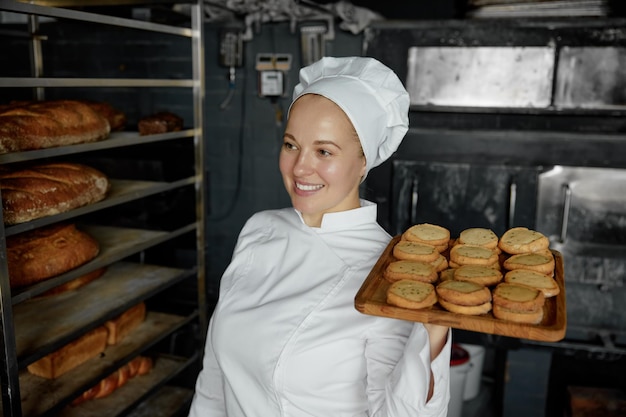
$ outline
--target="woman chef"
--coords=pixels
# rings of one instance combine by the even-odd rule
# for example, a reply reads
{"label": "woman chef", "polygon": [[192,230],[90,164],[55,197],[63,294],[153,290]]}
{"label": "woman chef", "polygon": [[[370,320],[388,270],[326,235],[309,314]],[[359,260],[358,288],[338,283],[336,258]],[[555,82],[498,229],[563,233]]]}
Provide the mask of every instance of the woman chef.
{"label": "woman chef", "polygon": [[359,199],[359,185],[370,169],[382,163],[396,150],[408,128],[408,95],[399,79],[389,68],[372,58],[352,57],[348,58],[325,58],[301,70],[285,131],[279,164],[285,187],[294,207],[257,213],[249,219],[240,233],[232,259],[221,280],[220,298],[210,321],[202,370],[199,375],[190,413],[192,417],[355,416],[446,416],[449,393],[449,368],[451,337],[449,328],[361,314],[354,308],[354,296],[391,238],[376,222],[376,204]]}

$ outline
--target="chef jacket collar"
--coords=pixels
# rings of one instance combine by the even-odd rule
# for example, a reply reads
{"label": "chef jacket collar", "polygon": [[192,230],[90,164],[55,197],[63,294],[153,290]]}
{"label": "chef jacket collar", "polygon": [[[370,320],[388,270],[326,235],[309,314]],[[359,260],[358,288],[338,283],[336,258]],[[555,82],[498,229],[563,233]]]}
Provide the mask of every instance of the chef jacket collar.
{"label": "chef jacket collar", "polygon": [[[324,214],[322,220],[320,227],[312,227],[316,232],[321,233],[331,231],[347,229],[351,229],[359,225],[375,222],[377,215],[377,205],[374,203],[360,198],[361,207],[354,209],[345,211],[329,213]],[[303,224],[305,223],[301,213],[297,210],[295,210]]]}

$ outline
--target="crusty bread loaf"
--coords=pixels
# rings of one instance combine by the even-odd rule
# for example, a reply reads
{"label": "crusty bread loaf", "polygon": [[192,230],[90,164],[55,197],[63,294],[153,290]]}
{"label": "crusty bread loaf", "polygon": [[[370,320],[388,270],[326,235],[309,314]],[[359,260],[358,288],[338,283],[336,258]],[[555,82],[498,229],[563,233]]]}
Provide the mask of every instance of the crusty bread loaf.
{"label": "crusty bread loaf", "polygon": [[31,364],[27,368],[29,372],[35,375],[49,379],[53,379],[62,375],[87,361],[92,358],[96,357],[106,349],[106,345],[108,330],[103,326],[99,326],[59,349]]}
{"label": "crusty bread loaf", "polygon": [[99,252],[99,245],[97,241],[86,233],[77,229],[74,224],[56,224],[7,237],[7,262],[11,288],[16,288],[34,284],[69,271],[95,258]]}
{"label": "crusty bread loaf", "polygon": [[506,231],[501,237],[498,244],[499,248],[504,252],[510,254],[517,254],[529,252],[534,252],[544,250],[549,248],[549,239],[541,233],[524,227],[515,227]]}
{"label": "crusty bread loaf", "polygon": [[90,272],[83,275],[51,289],[40,295],[43,296],[50,296],[59,294],[78,289],[99,278],[106,272],[107,267],[102,267]]}
{"label": "crusty bread loaf", "polygon": [[179,116],[171,112],[163,111],[164,112],[159,112],[152,115],[141,118],[138,123],[138,130],[140,135],[144,135],[157,134],[182,130],[183,126],[183,119]]}
{"label": "crusty bread loaf", "polygon": [[400,280],[391,284],[387,291],[387,303],[401,307],[411,309],[420,309],[433,306],[437,301],[434,285],[423,282],[411,280]]}
{"label": "crusty bread loaf", "polygon": [[123,313],[114,319],[105,322],[105,326],[108,330],[108,336],[107,343],[110,345],[115,345],[119,343],[138,326],[144,321],[146,314],[146,306],[144,302],[140,302]]}
{"label": "crusty bread loaf", "polygon": [[73,100],[55,100],[49,101],[34,102],[18,106],[11,106],[0,112],[0,154],[14,152],[40,149],[98,141],[107,138],[110,133],[110,125],[105,118],[86,104]]}
{"label": "crusty bread loaf", "polygon": [[6,170],[0,173],[0,184],[5,224],[16,224],[68,211],[83,206],[97,202],[104,199],[110,187],[108,179],[103,173],[93,168],[81,164],[71,163],[47,163],[16,170]]}
{"label": "crusty bread loaf", "polygon": [[401,260],[409,260],[427,262],[433,262],[440,256],[440,252],[432,245],[416,242],[400,240],[393,248],[393,256]]}
{"label": "crusty bread loaf", "polygon": [[86,104],[105,118],[109,123],[111,132],[118,131],[123,131],[125,128],[127,122],[127,118],[125,113],[106,102],[102,102],[89,100],[82,100],[80,101]]}
{"label": "crusty bread loaf", "polygon": [[506,273],[504,277],[504,281],[513,284],[521,285],[540,290],[544,295],[547,298],[560,294],[560,289],[555,279],[550,276],[539,273],[535,271],[520,269],[516,269]]}
{"label": "crusty bread loaf", "polygon": [[386,279],[390,282],[394,282],[404,279],[408,279],[431,283],[437,280],[438,276],[437,272],[434,266],[429,263],[417,261],[403,260],[390,262],[387,266],[383,274]]}

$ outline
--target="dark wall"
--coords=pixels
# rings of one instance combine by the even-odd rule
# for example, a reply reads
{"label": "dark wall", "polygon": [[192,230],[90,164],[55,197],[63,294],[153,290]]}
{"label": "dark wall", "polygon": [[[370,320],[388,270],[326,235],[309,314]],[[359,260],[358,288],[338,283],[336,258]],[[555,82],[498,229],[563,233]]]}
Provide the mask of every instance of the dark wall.
{"label": "dark wall", "polygon": [[[221,107],[229,93],[228,69],[218,65],[220,25],[207,25],[205,32],[206,80],[205,125],[208,188],[209,192],[209,213],[207,226],[209,275],[212,284],[216,285],[231,256],[237,236],[246,219],[259,210],[284,207],[290,204],[278,170],[278,154],[282,141],[285,118],[293,88],[297,82],[298,71],[301,66],[299,35],[292,33],[288,23],[264,24],[251,40],[244,42],[244,65],[236,70],[234,94],[226,107]],[[287,73],[286,96],[275,100],[259,97],[255,58],[258,53],[292,54],[292,69]],[[362,41],[360,36],[336,29],[334,40],[328,42],[326,46],[327,55],[339,56],[360,55]]]}

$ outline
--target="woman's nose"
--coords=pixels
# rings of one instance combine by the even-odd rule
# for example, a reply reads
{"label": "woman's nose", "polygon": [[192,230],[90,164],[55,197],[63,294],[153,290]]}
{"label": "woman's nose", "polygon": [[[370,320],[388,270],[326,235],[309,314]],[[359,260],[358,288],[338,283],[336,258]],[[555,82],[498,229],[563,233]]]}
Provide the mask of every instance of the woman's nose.
{"label": "woman's nose", "polygon": [[299,176],[305,176],[309,174],[313,171],[313,166],[312,161],[310,155],[306,152],[300,152],[295,161],[293,169],[294,171],[294,175]]}

